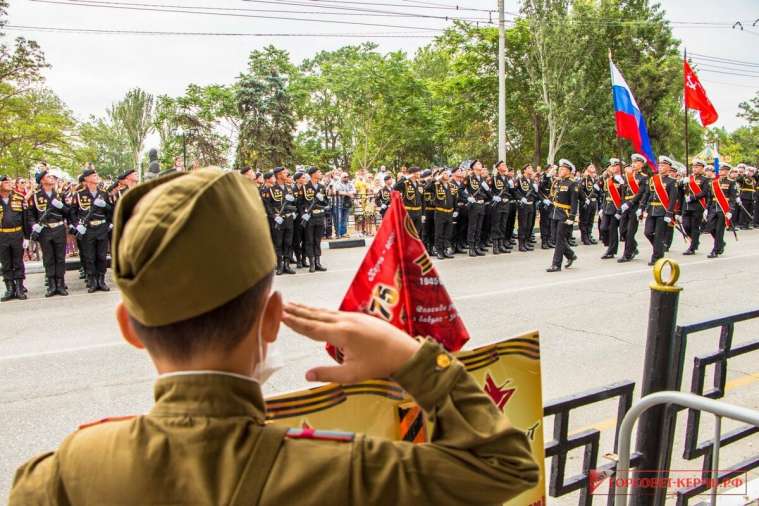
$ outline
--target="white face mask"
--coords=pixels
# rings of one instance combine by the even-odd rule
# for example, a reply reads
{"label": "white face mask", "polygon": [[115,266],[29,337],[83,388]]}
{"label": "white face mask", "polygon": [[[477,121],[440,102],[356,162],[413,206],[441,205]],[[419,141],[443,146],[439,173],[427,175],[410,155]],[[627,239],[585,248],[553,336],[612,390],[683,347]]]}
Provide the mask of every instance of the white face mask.
{"label": "white face mask", "polygon": [[258,361],[255,367],[252,375],[252,379],[262,386],[275,372],[283,367],[283,361],[282,356],[278,349],[273,347],[273,342],[265,346],[261,331],[263,324],[263,320],[259,324],[257,333],[258,345]]}

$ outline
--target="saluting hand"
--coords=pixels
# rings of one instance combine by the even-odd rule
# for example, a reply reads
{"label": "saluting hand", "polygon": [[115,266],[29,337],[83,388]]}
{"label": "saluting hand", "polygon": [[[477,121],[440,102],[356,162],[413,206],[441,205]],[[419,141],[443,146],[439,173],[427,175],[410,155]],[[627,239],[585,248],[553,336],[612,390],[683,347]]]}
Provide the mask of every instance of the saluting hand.
{"label": "saluting hand", "polygon": [[319,309],[295,303],[287,303],[283,309],[283,323],[293,330],[316,341],[327,342],[342,350],[344,361],[341,365],[316,367],[306,372],[306,379],[310,381],[345,383],[353,383],[369,379],[389,377],[400,369],[422,345],[401,330],[382,320],[362,313]]}

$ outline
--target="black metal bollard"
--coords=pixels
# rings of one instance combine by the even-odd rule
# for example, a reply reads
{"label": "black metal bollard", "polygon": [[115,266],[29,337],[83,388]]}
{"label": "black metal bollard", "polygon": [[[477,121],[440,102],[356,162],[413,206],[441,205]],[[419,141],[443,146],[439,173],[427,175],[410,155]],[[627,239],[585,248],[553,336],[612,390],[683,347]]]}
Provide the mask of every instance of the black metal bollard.
{"label": "black metal bollard", "polygon": [[[679,277],[679,265],[671,259],[664,258],[657,261],[653,269],[654,281],[650,286],[651,294],[643,375],[641,386],[641,397],[660,391],[676,389],[676,385],[672,384],[672,368],[677,367],[676,344],[674,340],[680,288],[675,285]],[[674,432],[674,417],[667,414],[666,405],[647,410],[640,418],[638,425],[636,450],[642,454],[639,469],[646,471],[634,473],[635,477],[664,478],[668,475],[667,469],[670,462]],[[664,504],[666,488],[632,489],[631,505],[646,506]],[[670,268],[670,276],[666,281],[662,276],[666,266]]]}

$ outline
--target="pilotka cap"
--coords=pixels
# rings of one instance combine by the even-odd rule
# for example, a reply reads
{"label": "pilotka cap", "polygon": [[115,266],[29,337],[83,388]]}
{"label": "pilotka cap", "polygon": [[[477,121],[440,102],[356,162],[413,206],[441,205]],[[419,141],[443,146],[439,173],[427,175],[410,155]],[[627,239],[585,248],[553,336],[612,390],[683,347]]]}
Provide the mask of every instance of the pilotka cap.
{"label": "pilotka cap", "polygon": [[119,200],[114,214],[113,245],[113,273],[124,303],[130,315],[146,326],[161,326],[195,317],[221,306],[243,293],[273,271],[276,261],[263,205],[257,188],[238,173],[207,168],[192,172],[179,172],[136,186]]}

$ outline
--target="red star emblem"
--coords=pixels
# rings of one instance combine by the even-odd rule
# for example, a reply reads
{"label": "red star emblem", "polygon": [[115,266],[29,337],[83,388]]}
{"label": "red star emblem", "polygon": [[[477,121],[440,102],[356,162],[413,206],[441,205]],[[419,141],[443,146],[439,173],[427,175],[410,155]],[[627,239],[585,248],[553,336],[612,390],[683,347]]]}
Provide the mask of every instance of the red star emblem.
{"label": "red star emblem", "polygon": [[514,387],[504,388],[511,382],[508,380],[498,387],[489,373],[487,374],[485,380],[484,392],[488,394],[500,411],[503,411],[506,405],[517,389]]}

